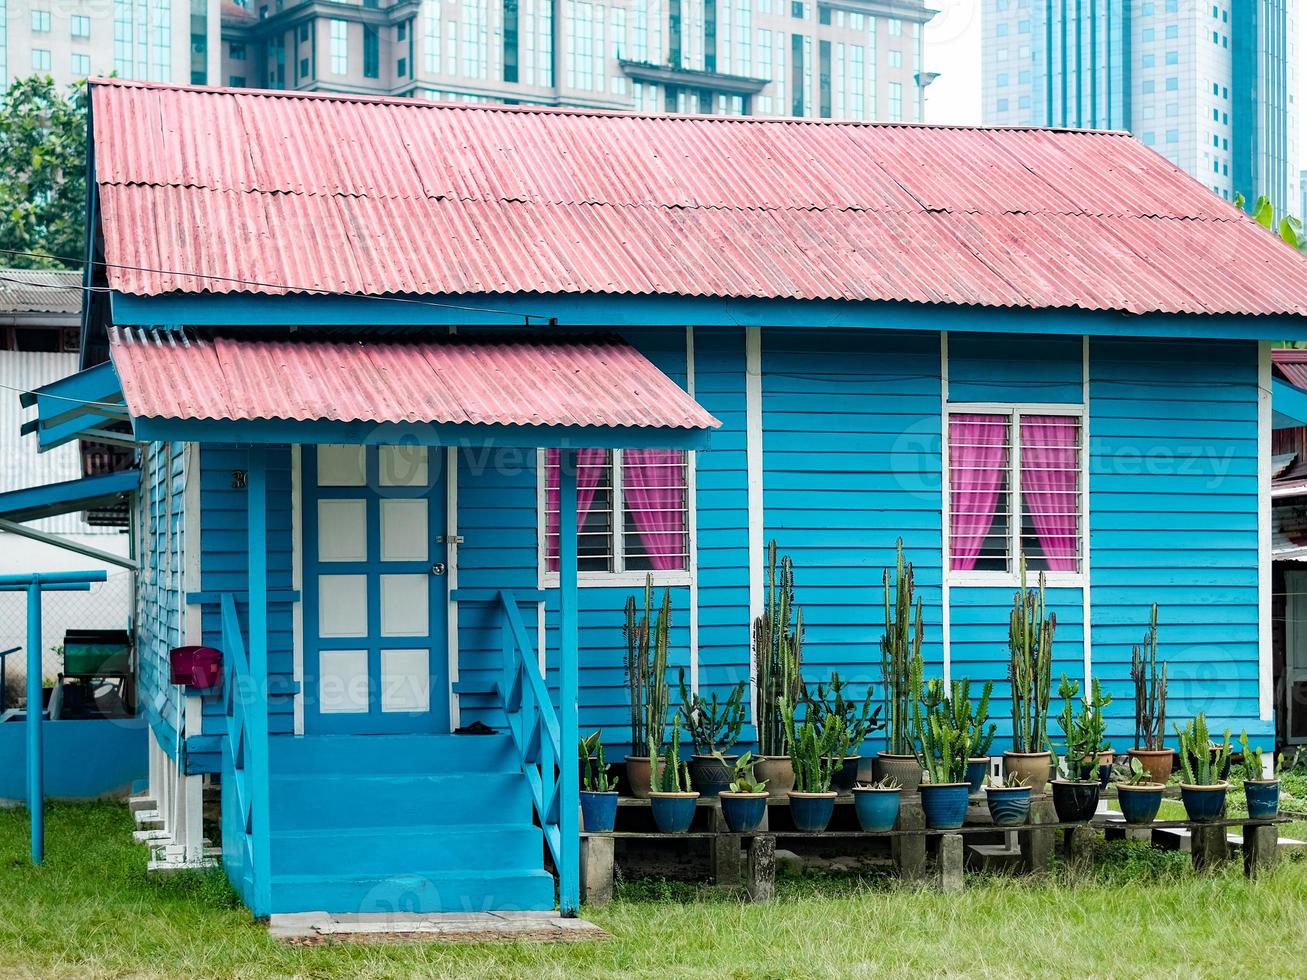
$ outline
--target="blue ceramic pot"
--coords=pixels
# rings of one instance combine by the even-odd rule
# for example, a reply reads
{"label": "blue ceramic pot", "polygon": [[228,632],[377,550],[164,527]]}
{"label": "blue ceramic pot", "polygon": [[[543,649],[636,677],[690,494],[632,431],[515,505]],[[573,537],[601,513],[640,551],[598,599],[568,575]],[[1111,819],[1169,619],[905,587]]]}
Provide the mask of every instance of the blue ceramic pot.
{"label": "blue ceramic pot", "polygon": [[970,793],[969,783],[942,783],[938,784],[922,783],[919,789],[927,828],[941,830],[957,829],[964,824]]}
{"label": "blue ceramic pot", "polygon": [[855,788],[853,792],[856,815],[861,829],[866,832],[884,832],[893,829],[897,821],[901,802],[901,789]]}
{"label": "blue ceramic pot", "polygon": [[994,826],[999,827],[1012,827],[1025,825],[1028,821],[1030,807],[1031,787],[996,787],[992,786],[986,789],[986,801]]}
{"label": "blue ceramic pot", "polygon": [[595,792],[582,790],[580,794],[583,828],[588,833],[609,833],[614,829],[618,800],[618,792]]}
{"label": "blue ceramic pot", "polygon": [[749,833],[760,827],[767,810],[767,794],[740,794],[724,791],[719,796],[723,819],[732,833]]}
{"label": "blue ceramic pot", "polygon": [[822,794],[810,793],[800,793],[791,791],[789,795],[791,817],[797,830],[806,833],[820,833],[826,829],[833,815],[836,795],[834,792]]}
{"label": "blue ceramic pot", "polygon": [[1256,819],[1270,819],[1278,816],[1280,792],[1280,784],[1278,780],[1272,781],[1245,781],[1244,786],[1249,817]]}
{"label": "blue ceramic pot", "polygon": [[651,809],[655,823],[660,831],[666,833],[682,833],[688,830],[693,820],[699,793],[683,793],[663,794],[652,792],[650,796]]}
{"label": "blue ceramic pot", "polygon": [[1181,785],[1181,797],[1188,819],[1192,822],[1210,822],[1221,818],[1224,807],[1228,785],[1223,783],[1216,786],[1203,786]]}
{"label": "blue ceramic pot", "polygon": [[984,780],[989,770],[991,760],[987,758],[968,759],[966,774],[970,794],[974,795],[980,792],[984,784]]}
{"label": "blue ceramic pot", "polygon": [[1160,784],[1140,784],[1132,786],[1118,783],[1118,802],[1126,824],[1137,825],[1150,824],[1156,817],[1164,796],[1165,787]]}
{"label": "blue ceramic pot", "polygon": [[693,755],[690,760],[688,766],[691,784],[691,788],[705,798],[716,797],[720,792],[728,790],[733,778],[732,767],[739,757],[735,755],[724,755],[725,763],[710,755]]}

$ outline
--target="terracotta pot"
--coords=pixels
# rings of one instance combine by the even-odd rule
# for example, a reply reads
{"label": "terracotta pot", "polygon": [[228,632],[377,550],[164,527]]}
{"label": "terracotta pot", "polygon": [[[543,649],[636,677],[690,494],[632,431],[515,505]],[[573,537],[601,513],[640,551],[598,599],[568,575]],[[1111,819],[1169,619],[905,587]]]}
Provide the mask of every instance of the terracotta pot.
{"label": "terracotta pot", "polygon": [[757,756],[754,766],[754,778],[760,781],[765,780],[768,794],[770,799],[785,799],[794,786],[794,776],[792,760],[786,756]]}
{"label": "terracotta pot", "polygon": [[1021,753],[1008,751],[1003,753],[1003,768],[1006,786],[1009,776],[1021,776],[1031,789],[1033,796],[1046,793],[1052,762],[1051,752]]}
{"label": "terracotta pot", "polygon": [[1130,758],[1138,758],[1146,773],[1150,774],[1150,781],[1164,785],[1168,782],[1173,770],[1174,760],[1174,753],[1171,749],[1156,750],[1136,748],[1131,748],[1127,753]]}
{"label": "terracotta pot", "polygon": [[648,799],[650,794],[652,780],[649,756],[633,756],[629,755],[625,757],[627,779],[632,796],[641,799]]}
{"label": "terracotta pot", "polygon": [[917,793],[922,779],[922,769],[916,756],[881,752],[873,759],[873,782],[879,782],[886,776],[893,776],[900,784],[905,794]]}

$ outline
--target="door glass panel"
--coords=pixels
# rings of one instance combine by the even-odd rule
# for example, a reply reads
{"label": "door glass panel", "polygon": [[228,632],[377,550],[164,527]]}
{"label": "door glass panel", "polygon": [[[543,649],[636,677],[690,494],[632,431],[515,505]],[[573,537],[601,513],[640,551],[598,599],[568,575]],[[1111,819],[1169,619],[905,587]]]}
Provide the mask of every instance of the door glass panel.
{"label": "door glass panel", "polygon": [[324,713],[359,713],[368,711],[369,697],[368,651],[364,650],[322,650],[319,657],[320,678],[319,685],[319,710]]}
{"label": "door glass panel", "polygon": [[380,504],[381,540],[381,560],[386,561],[428,561],[428,502],[424,499],[404,499],[383,499]]}
{"label": "door glass panel", "polygon": [[317,449],[318,486],[365,486],[364,447],[356,445],[319,445]]}
{"label": "door glass panel", "polygon": [[429,578],[426,574],[382,574],[380,578],[381,635],[390,637],[407,636],[427,636],[430,631],[428,604]]}
{"label": "door glass panel", "polygon": [[429,485],[428,464],[428,449],[423,446],[401,446],[381,446],[378,453],[379,471],[378,477],[380,485],[400,487],[425,487]]}
{"label": "door glass panel", "polygon": [[426,712],[430,704],[430,651],[426,649],[382,649],[381,654],[381,706],[383,712]]}
{"label": "door glass panel", "polygon": [[337,499],[321,499],[318,503],[318,544],[319,560],[325,562],[352,561],[365,561],[367,557],[367,509],[365,500]]}
{"label": "door glass panel", "polygon": [[367,598],[367,576],[360,574],[348,575],[318,575],[319,603],[319,635],[323,637],[366,637],[368,633]]}

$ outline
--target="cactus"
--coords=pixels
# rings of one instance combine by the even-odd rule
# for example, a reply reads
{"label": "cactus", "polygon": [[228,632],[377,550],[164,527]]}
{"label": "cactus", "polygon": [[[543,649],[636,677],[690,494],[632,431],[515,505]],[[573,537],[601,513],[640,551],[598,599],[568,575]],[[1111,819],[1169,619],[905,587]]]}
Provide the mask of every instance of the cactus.
{"label": "cactus", "polygon": [[881,642],[881,661],[884,686],[883,704],[887,731],[887,751],[892,754],[909,755],[915,752],[912,722],[914,708],[921,696],[923,665],[921,651],[923,636],[923,622],[922,601],[917,597],[914,610],[914,585],[913,566],[904,562],[901,537],[897,545],[897,557],[892,596],[890,571],[886,569],[883,576],[885,630]]}
{"label": "cactus", "polygon": [[1051,749],[1047,729],[1051,689],[1052,648],[1056,625],[1056,614],[1046,612],[1044,574],[1040,573],[1037,593],[1027,588],[1026,565],[1023,557],[1021,564],[1021,586],[1015,594],[1010,620],[1009,646],[1010,650],[1009,675],[1012,690],[1014,751],[1021,753],[1036,753]]}
{"label": "cactus", "polygon": [[918,759],[932,783],[960,783],[966,781],[967,760],[974,755],[983,736],[975,723],[975,712],[968,697],[969,681],[964,678],[952,682],[950,698],[942,680],[932,679],[925,683],[921,697],[913,709],[913,723],[920,740]]}
{"label": "cactus", "polygon": [[[1081,684],[1062,673],[1058,692],[1064,703],[1059,721],[1065,738],[1064,754],[1067,774],[1070,779],[1091,781],[1085,770],[1092,774],[1099,753],[1103,750],[1106,739],[1106,724],[1102,709],[1112,702],[1112,695],[1103,695],[1100,680],[1091,677],[1090,697],[1080,698]],[[1078,700],[1081,712],[1076,716],[1075,707]]]}
{"label": "cactus", "polygon": [[626,603],[624,631],[627,647],[624,664],[630,704],[631,754],[636,755],[642,747],[646,747],[651,761],[657,759],[661,750],[670,698],[666,677],[670,627],[670,590],[665,590],[661,606],[655,617],[652,611],[653,588],[651,575],[646,578],[643,601],[643,614],[638,617],[635,596],[629,596]]}
{"label": "cactus", "polygon": [[819,729],[809,711],[802,723],[796,723],[794,706],[786,702],[781,708],[785,723],[792,733],[789,742],[789,753],[795,776],[795,790],[799,792],[824,793],[830,790],[832,777],[842,766],[849,749],[849,734],[842,716],[830,716],[826,725]]}
{"label": "cactus", "polygon": [[856,752],[870,734],[884,726],[880,720],[881,705],[874,706],[870,688],[865,699],[860,702],[846,698],[844,693],[846,685],[837,672],[832,672],[828,687],[819,683],[815,695],[809,696],[805,686],[804,697],[809,713],[818,729],[822,730],[837,717],[842,720],[846,730],[851,752]]}
{"label": "cactus", "polygon": [[1210,739],[1205,713],[1198,713],[1183,730],[1173,725],[1178,740],[1183,782],[1192,786],[1210,786],[1219,785],[1224,781],[1223,774],[1231,754],[1230,731],[1226,728],[1221,746],[1213,745]]}
{"label": "cactus", "polygon": [[766,610],[754,622],[754,650],[758,697],[756,724],[760,754],[777,756],[787,754],[790,734],[785,720],[783,706],[797,704],[803,697],[801,676],[803,628],[802,611],[794,608],[794,582],[792,562],[788,556],[778,559],[777,543],[773,540],[768,547]]}
{"label": "cactus", "polygon": [[1165,713],[1167,694],[1167,666],[1163,662],[1159,675],[1157,660],[1157,630],[1158,608],[1154,603],[1151,608],[1150,624],[1141,645],[1132,647],[1131,679],[1134,685],[1135,709],[1135,747],[1151,750],[1165,749]]}
{"label": "cactus", "polygon": [[[690,791],[688,766],[680,758],[680,740],[681,718],[679,711],[673,719],[671,740],[666,747],[660,766],[655,766],[658,770],[653,779],[653,790],[668,793],[681,793]],[[650,742],[651,760],[658,757],[652,754],[654,748]]]}
{"label": "cactus", "polygon": [[725,701],[720,703],[715,691],[709,700],[698,693],[689,691],[686,685],[684,668],[679,672],[679,692],[685,716],[686,729],[694,743],[696,754],[711,755],[728,751],[738,741],[745,719],[746,710],[744,706],[745,686],[743,682],[737,684]]}
{"label": "cactus", "polygon": [[600,732],[596,731],[591,736],[581,739],[579,745],[580,762],[583,766],[583,789],[592,792],[612,792],[616,787],[617,779],[609,775],[602,744],[600,740]]}

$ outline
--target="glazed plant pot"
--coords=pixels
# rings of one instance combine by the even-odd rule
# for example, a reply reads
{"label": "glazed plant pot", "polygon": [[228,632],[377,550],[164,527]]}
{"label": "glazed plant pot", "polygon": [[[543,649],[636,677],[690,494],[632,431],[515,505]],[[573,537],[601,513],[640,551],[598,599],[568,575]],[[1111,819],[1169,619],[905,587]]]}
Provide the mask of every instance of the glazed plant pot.
{"label": "glazed plant pot", "polygon": [[1245,780],[1244,785],[1247,807],[1250,818],[1257,819],[1272,819],[1279,815],[1280,783],[1278,779],[1273,780]]}
{"label": "glazed plant pot", "polygon": [[887,776],[891,776],[901,785],[903,793],[916,793],[921,782],[923,773],[919,761],[915,755],[905,755],[880,752],[873,761],[872,774],[872,781],[880,782]]}
{"label": "glazed plant pot", "polygon": [[872,787],[854,787],[852,791],[857,819],[862,830],[866,832],[885,832],[893,829],[897,821],[900,809],[902,789],[888,789]]}
{"label": "glazed plant pot", "polygon": [[1143,783],[1132,785],[1120,783],[1117,786],[1119,807],[1126,823],[1132,825],[1143,825],[1152,823],[1158,813],[1164,796],[1165,786],[1159,783]]}
{"label": "glazed plant pot", "polygon": [[1227,792],[1229,787],[1227,783],[1212,785],[1191,785],[1181,783],[1181,798],[1188,819],[1192,822],[1210,822],[1220,819],[1224,812]]}
{"label": "glazed plant pot", "polygon": [[1003,769],[1006,782],[1011,782],[1013,777],[1020,777],[1032,791],[1032,795],[1040,795],[1046,792],[1052,763],[1051,752],[1023,753],[1008,751],[1003,753]]}
{"label": "glazed plant pot", "polygon": [[632,796],[641,799],[649,799],[652,781],[649,757],[627,755],[625,759],[627,779]]}
{"label": "glazed plant pot", "polygon": [[614,828],[619,794],[615,791],[603,792],[581,790],[580,797],[583,829],[590,833],[610,833]]}
{"label": "glazed plant pot", "polygon": [[967,779],[970,789],[970,795],[977,795],[983,787],[985,778],[989,770],[991,760],[987,757],[977,757],[968,759],[967,766]]}
{"label": "glazed plant pot", "polygon": [[651,791],[649,797],[653,818],[659,830],[664,833],[684,833],[689,829],[694,817],[699,796],[698,792],[665,792]]}
{"label": "glazed plant pot", "polygon": [[718,794],[723,818],[730,831],[734,833],[749,833],[759,828],[766,817],[768,796],[768,792],[752,793],[737,793],[726,789]]}
{"label": "glazed plant pot", "polygon": [[738,759],[738,755],[724,755],[725,764],[713,755],[692,755],[688,763],[690,778],[692,789],[700,793],[705,798],[717,797],[722,791],[729,789],[732,779],[732,766]]}
{"label": "glazed plant pot", "polygon": [[1054,807],[1059,821],[1065,823],[1079,823],[1091,820],[1098,806],[1101,785],[1096,781],[1073,781],[1057,779],[1052,782],[1052,792]]}
{"label": "glazed plant pot", "polygon": [[1138,758],[1144,770],[1149,776],[1151,782],[1166,785],[1172,773],[1174,764],[1174,753],[1171,749],[1154,750],[1150,749],[1132,748],[1126,754],[1131,758]]}
{"label": "glazed plant pot", "polygon": [[788,795],[792,820],[797,830],[804,833],[820,833],[826,829],[832,817],[837,794],[833,791],[821,793],[810,793],[791,790]]}
{"label": "glazed plant pot", "polygon": [[964,781],[959,783],[922,783],[919,788],[927,829],[948,830],[960,828],[965,821],[970,795],[970,785]]}
{"label": "glazed plant pot", "polygon": [[986,802],[994,827],[1010,827],[1021,826],[1027,823],[1030,809],[1031,793],[1030,787],[999,787],[991,786],[986,789]]}
{"label": "glazed plant pot", "polygon": [[1114,755],[1110,750],[1106,750],[1093,757],[1086,757],[1080,764],[1077,779],[1084,781],[1098,780],[1101,789],[1105,789],[1109,785]]}
{"label": "glazed plant pot", "polygon": [[841,795],[850,792],[857,781],[858,771],[861,759],[859,755],[846,756],[841,765],[833,770],[830,788]]}
{"label": "glazed plant pot", "polygon": [[787,756],[757,756],[754,766],[754,778],[760,781],[765,781],[770,799],[785,800],[789,792],[794,786],[794,776],[792,760]]}

